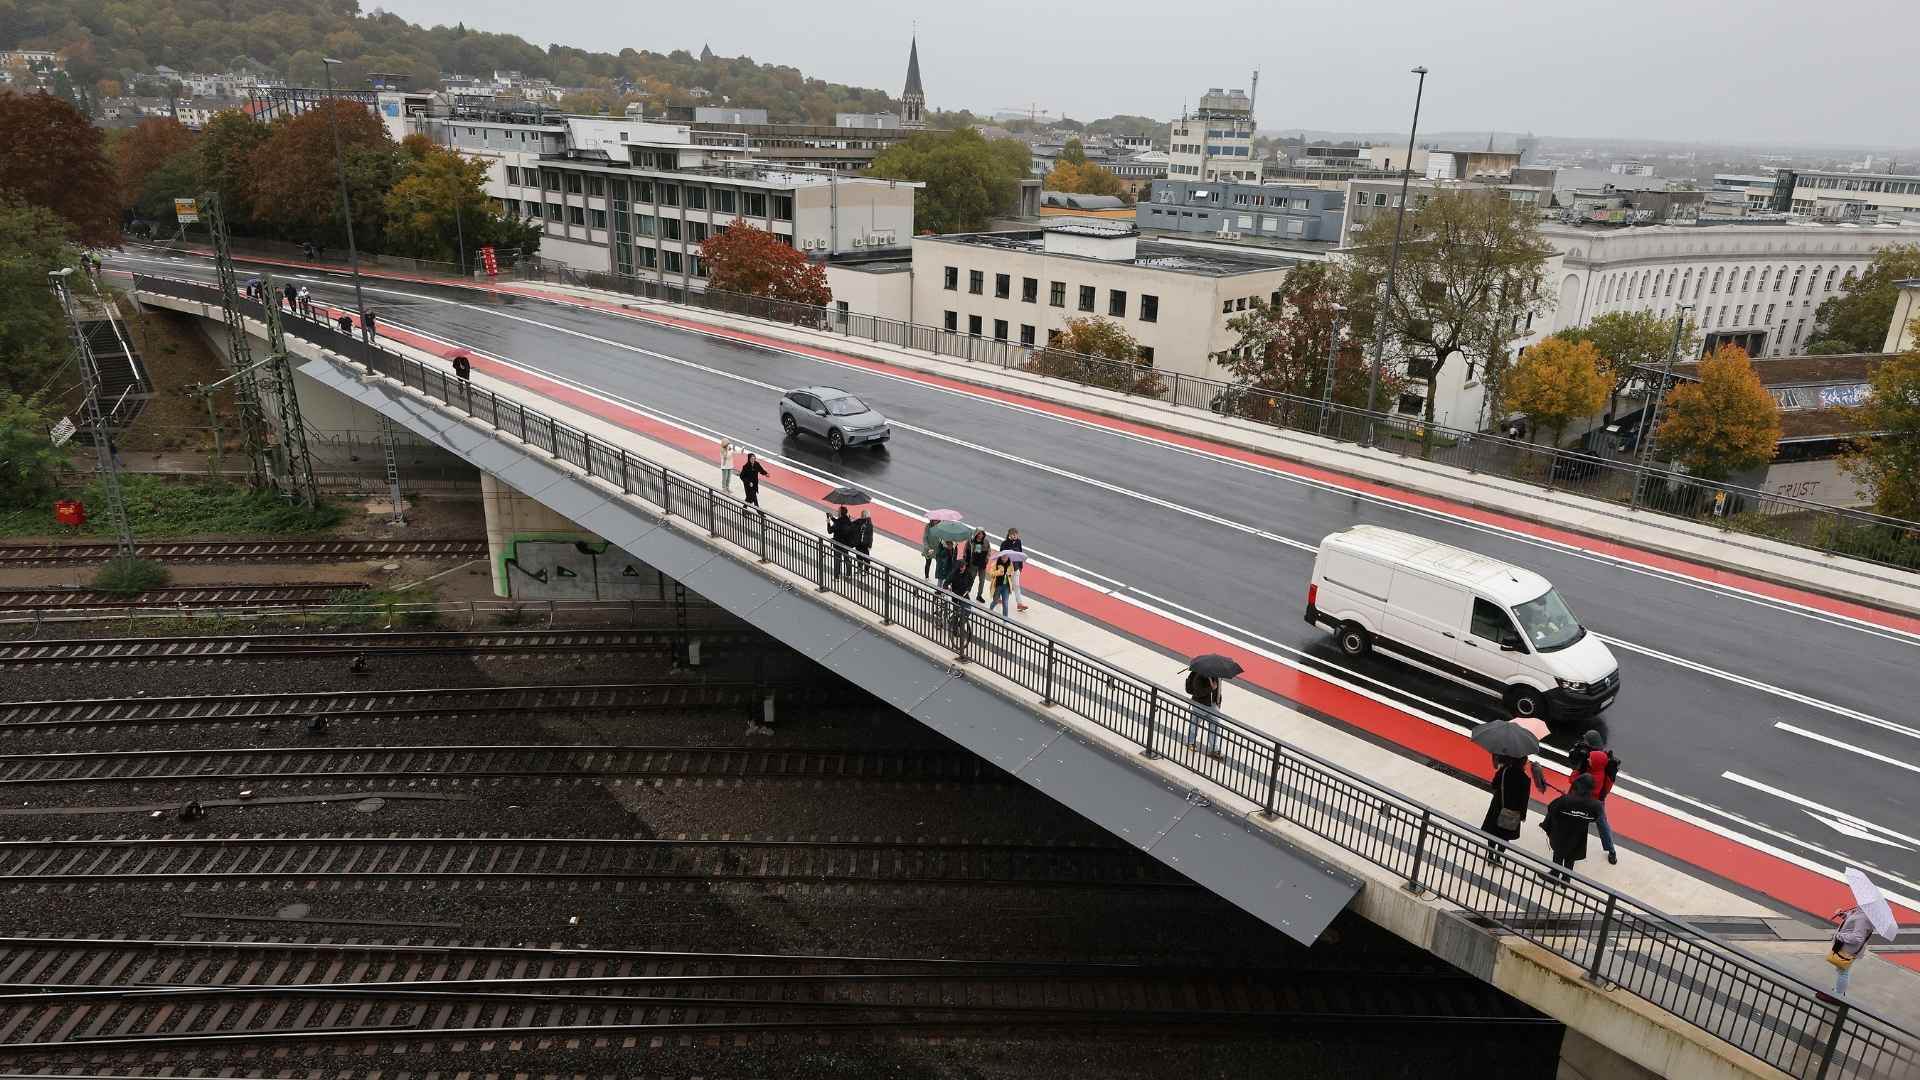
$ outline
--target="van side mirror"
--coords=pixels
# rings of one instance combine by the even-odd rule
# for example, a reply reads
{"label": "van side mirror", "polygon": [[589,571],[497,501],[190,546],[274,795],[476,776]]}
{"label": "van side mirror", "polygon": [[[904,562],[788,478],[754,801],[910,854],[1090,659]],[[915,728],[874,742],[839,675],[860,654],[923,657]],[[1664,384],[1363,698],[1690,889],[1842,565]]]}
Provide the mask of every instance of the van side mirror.
{"label": "van side mirror", "polygon": [[1515,633],[1509,631],[1502,634],[1499,643],[1501,651],[1523,651],[1523,644],[1519,636]]}

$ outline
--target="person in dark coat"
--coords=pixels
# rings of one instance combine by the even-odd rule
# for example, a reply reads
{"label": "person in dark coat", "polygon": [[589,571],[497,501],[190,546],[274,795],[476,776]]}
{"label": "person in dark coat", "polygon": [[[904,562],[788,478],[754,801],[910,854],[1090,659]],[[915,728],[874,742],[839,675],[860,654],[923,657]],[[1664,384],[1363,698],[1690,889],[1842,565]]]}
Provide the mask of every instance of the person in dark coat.
{"label": "person in dark coat", "polygon": [[363,326],[367,340],[371,342],[375,340],[378,334],[376,316],[375,312],[371,310],[366,310],[363,316]]}
{"label": "person in dark coat", "polygon": [[863,509],[854,526],[854,547],[858,553],[858,565],[862,574],[870,572],[870,554],[874,541],[874,528],[869,509]]}
{"label": "person in dark coat", "polygon": [[291,313],[296,312],[298,307],[298,288],[293,282],[288,282],[283,286],[282,293],[287,310]]}
{"label": "person in dark coat", "polygon": [[338,323],[339,329],[342,334],[351,334],[352,330],[352,320],[349,315],[341,314],[338,319]]}
{"label": "person in dark coat", "polygon": [[[1593,797],[1595,782],[1591,775],[1581,775],[1574,778],[1569,792],[1550,803],[1541,825],[1547,833],[1554,861],[1557,865],[1572,869],[1578,861],[1586,857],[1589,830],[1602,814],[1601,803]],[[1555,870],[1555,875],[1565,880],[1567,875]]]}
{"label": "person in dark coat", "polygon": [[986,569],[991,556],[991,543],[984,529],[976,530],[974,535],[966,544],[965,558],[969,568],[972,572],[978,594],[974,598],[979,602],[985,602],[985,590]]}
{"label": "person in dark coat", "polygon": [[740,466],[739,473],[746,503],[758,507],[757,497],[760,481],[768,472],[753,453],[749,453],[744,463]]}
{"label": "person in dark coat", "polygon": [[1597,822],[1599,836],[1609,864],[1617,864],[1618,860],[1614,838],[1606,812],[1607,800],[1615,783],[1620,765],[1618,757],[1606,746],[1604,738],[1598,730],[1589,730],[1571,752],[1571,765],[1574,776],[1589,775],[1594,779],[1593,797],[1600,803],[1601,812]]}
{"label": "person in dark coat", "polygon": [[[1492,794],[1489,807],[1481,827],[1484,832],[1510,842],[1519,838],[1529,802],[1529,780],[1524,759],[1497,757],[1495,771],[1491,782]],[[1497,861],[1501,856],[1499,844],[1490,844],[1491,857]]]}
{"label": "person in dark coat", "polygon": [[964,558],[957,558],[952,561],[949,574],[944,580],[945,586],[958,597],[966,598],[976,585],[976,575],[969,561]]}
{"label": "person in dark coat", "polygon": [[470,359],[464,354],[456,353],[452,359],[452,367],[456,377],[465,382],[470,380],[471,368]]}
{"label": "person in dark coat", "polygon": [[[1029,606],[1025,603],[1021,583],[1021,575],[1024,569],[1024,562],[1016,562],[1013,567],[1011,586],[1011,597],[1017,611],[1027,611]],[[1021,551],[1024,555],[1024,545],[1017,528],[1008,528],[1001,546],[1001,551]]]}
{"label": "person in dark coat", "polygon": [[828,532],[834,542],[833,559],[833,576],[838,580],[845,572],[847,561],[847,549],[853,547],[856,540],[857,528],[846,507],[841,505],[837,515],[829,518]]}

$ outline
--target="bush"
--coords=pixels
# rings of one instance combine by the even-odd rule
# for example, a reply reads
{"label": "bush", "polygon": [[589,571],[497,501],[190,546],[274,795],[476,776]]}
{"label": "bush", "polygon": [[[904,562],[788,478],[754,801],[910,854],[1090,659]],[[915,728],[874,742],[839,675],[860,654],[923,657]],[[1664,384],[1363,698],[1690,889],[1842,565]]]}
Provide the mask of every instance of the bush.
{"label": "bush", "polygon": [[[132,532],[141,538],[198,535],[264,535],[311,534],[337,525],[343,515],[338,507],[323,503],[311,509],[284,499],[270,491],[259,491],[229,483],[122,473],[120,483]],[[50,504],[0,514],[0,535],[38,535],[52,529]],[[107,501],[97,482],[90,482],[79,497],[90,509],[85,534],[108,535],[114,529],[106,511]]]}
{"label": "bush", "polygon": [[93,589],[123,595],[135,595],[166,586],[170,579],[170,574],[166,567],[156,561],[122,557],[111,560],[98,571],[90,584]]}
{"label": "bush", "polygon": [[1851,526],[1831,517],[1818,521],[1815,531],[1815,544],[1834,553],[1912,570],[1920,570],[1920,533],[1881,526]]}

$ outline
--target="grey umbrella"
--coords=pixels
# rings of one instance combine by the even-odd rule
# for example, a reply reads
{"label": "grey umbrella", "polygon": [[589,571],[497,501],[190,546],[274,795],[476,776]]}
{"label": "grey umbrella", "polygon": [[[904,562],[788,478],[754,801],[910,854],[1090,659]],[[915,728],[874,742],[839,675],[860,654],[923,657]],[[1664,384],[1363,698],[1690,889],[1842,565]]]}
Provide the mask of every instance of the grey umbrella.
{"label": "grey umbrella", "polygon": [[1539,750],[1539,737],[1526,727],[1512,720],[1501,720],[1482,724],[1474,729],[1471,734],[1472,741],[1496,757],[1527,758]]}

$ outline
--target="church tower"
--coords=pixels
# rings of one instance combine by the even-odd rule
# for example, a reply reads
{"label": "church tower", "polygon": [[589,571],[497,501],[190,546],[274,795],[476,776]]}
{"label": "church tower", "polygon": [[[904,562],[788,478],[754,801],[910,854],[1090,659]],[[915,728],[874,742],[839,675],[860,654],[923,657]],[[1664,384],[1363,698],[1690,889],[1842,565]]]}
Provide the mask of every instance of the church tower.
{"label": "church tower", "polygon": [[908,129],[922,129],[926,127],[925,108],[925,97],[922,85],[917,53],[917,35],[915,35],[910,51],[909,61],[902,99],[905,113],[901,126]]}

